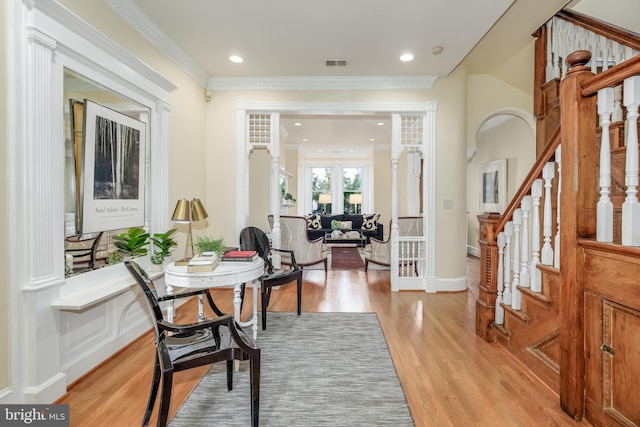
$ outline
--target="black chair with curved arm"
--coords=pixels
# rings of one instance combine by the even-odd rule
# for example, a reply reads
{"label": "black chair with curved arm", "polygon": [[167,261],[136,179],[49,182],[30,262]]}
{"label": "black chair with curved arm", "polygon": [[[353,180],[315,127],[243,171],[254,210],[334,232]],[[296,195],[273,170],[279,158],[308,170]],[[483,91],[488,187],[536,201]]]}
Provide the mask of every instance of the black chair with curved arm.
{"label": "black chair with curved arm", "polygon": [[[296,280],[297,286],[297,314],[301,315],[302,279],[302,270],[296,261],[293,251],[272,248],[266,235],[260,228],[250,226],[243,229],[240,234],[240,248],[243,250],[255,250],[264,261],[265,267],[265,274],[260,278],[261,284],[261,303],[262,329],[265,330],[267,322],[267,310],[271,295],[271,291],[274,286],[278,286],[290,283]],[[289,255],[291,264],[289,269],[276,269],[271,262],[271,256],[272,252],[277,252]]]}
{"label": "black chair with curved arm", "polygon": [[220,313],[210,296],[209,290],[206,289],[159,297],[152,280],[149,279],[145,271],[134,261],[126,260],[125,266],[136,281],[143,293],[153,320],[156,351],[153,378],[147,406],[142,425],[148,425],[159,389],[160,381],[162,381],[162,388],[157,426],[165,426],[167,422],[172,388],[173,373],[222,361],[227,361],[227,389],[232,391],[233,377],[233,360],[249,360],[250,364],[251,414],[252,426],[257,427],[259,422],[260,355],[261,349],[236,324],[232,316],[219,314],[218,317],[188,324],[178,324],[165,321],[159,302],[202,294],[206,295],[209,302],[216,314]]}

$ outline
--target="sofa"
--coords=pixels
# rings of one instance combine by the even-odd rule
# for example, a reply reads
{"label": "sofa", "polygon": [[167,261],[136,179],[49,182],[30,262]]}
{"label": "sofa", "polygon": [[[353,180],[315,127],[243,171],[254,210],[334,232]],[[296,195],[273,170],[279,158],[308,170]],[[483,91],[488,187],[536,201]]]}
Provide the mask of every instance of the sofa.
{"label": "sofa", "polygon": [[325,236],[325,234],[333,232],[332,225],[332,221],[340,221],[340,231],[346,232],[354,230],[361,231],[369,244],[369,238],[373,237],[382,241],[384,232],[383,225],[379,220],[379,214],[337,214],[333,215],[315,214],[305,216],[307,223],[307,234],[309,240],[314,240]]}

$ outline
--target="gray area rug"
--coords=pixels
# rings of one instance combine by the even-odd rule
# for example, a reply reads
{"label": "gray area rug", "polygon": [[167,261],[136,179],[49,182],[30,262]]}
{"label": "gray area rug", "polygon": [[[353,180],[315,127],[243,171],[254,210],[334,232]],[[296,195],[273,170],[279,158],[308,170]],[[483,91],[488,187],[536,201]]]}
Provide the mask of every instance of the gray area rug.
{"label": "gray area rug", "polygon": [[[262,350],[260,404],[260,426],[307,426],[414,426],[409,409],[376,314],[372,313],[305,313],[301,314],[268,312],[268,330],[259,330],[258,343]],[[250,405],[248,361],[240,363],[240,371],[234,373],[234,385],[231,393],[226,390],[225,363],[218,363],[206,374],[170,423],[170,427],[193,426],[250,426]]]}

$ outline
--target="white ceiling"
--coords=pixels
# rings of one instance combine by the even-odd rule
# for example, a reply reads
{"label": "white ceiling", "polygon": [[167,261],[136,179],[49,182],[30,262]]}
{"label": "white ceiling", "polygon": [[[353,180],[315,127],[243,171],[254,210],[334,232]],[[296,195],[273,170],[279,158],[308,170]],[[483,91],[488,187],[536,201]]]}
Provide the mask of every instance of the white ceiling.
{"label": "white ceiling", "polygon": [[[358,84],[374,80],[379,88],[381,79],[391,87],[429,88],[438,77],[445,77],[461,63],[477,45],[481,48],[483,38],[496,28],[506,28],[499,37],[511,40],[515,32],[522,38],[517,43],[532,43],[530,34],[569,0],[394,0],[298,0],[102,0],[199,82],[210,89],[221,90],[229,82],[250,88],[259,80],[275,79],[279,85],[300,85],[329,81],[361,88]],[[371,137],[378,144],[390,144],[390,116],[296,116],[282,115],[282,130],[290,147],[299,144],[312,156],[345,157],[361,155],[372,149]],[[324,62],[329,59],[348,59],[347,67],[327,67]],[[244,64],[234,64],[227,59],[232,54],[244,56]],[[398,56],[408,52],[416,56],[412,62],[401,62]],[[517,44],[504,51],[502,56],[508,56],[518,49]],[[513,16],[511,25],[495,25],[498,20],[504,21]],[[439,56],[432,53],[434,47],[443,47]],[[498,62],[494,45],[491,57],[493,62]],[[295,121],[301,122],[303,126],[293,127]],[[479,62],[475,59],[469,63],[474,66]],[[380,120],[385,126],[376,126]]]}

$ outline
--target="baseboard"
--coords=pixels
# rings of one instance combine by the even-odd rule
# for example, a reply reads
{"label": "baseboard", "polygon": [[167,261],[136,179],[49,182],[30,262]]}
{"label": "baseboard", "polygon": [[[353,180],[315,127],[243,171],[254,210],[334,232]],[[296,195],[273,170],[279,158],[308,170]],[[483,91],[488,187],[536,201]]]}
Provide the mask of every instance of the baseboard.
{"label": "baseboard", "polygon": [[35,387],[25,387],[24,394],[21,403],[30,404],[48,404],[55,401],[67,392],[67,374],[60,372],[45,382]]}
{"label": "baseboard", "polygon": [[454,292],[467,291],[468,287],[466,275],[462,277],[446,279],[438,279],[437,284],[437,288],[436,292]]}
{"label": "baseboard", "polygon": [[481,254],[480,249],[469,245],[467,245],[467,254],[470,255],[480,258]]}

